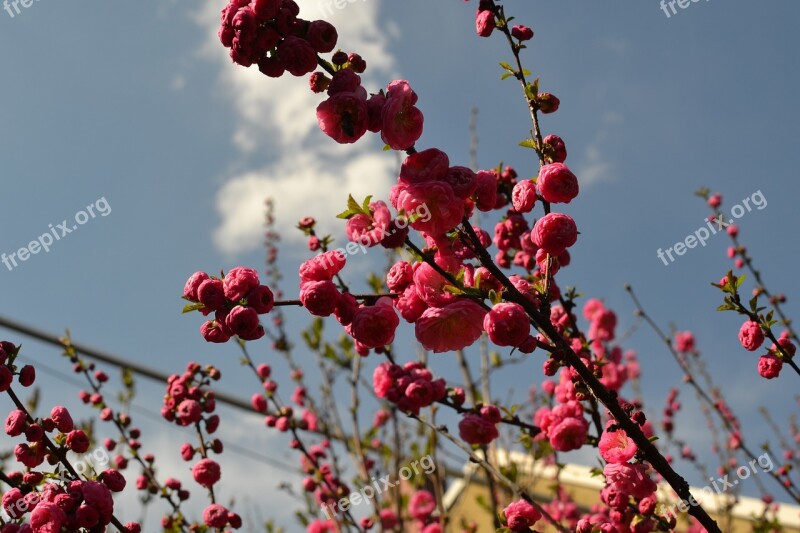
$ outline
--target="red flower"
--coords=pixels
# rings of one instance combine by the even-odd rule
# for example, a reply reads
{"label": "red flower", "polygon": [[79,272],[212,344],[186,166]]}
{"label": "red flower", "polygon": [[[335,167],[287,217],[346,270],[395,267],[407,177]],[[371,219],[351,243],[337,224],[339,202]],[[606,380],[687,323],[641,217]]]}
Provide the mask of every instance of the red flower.
{"label": "red flower", "polygon": [[406,80],[397,80],[390,83],[387,87],[387,99],[382,111],[382,119],[383,125],[381,134],[383,141],[393,149],[398,150],[405,150],[413,146],[422,134],[424,118],[421,112],[415,105],[417,101],[417,96]]}
{"label": "red flower", "polygon": [[335,94],[318,105],[316,114],[320,128],[335,141],[341,144],[354,143],[366,133],[369,122],[369,115],[366,101],[360,95],[350,92]]}
{"label": "red flower", "polygon": [[459,424],[459,433],[462,439],[470,444],[485,445],[490,443],[499,436],[499,434],[495,424],[478,415],[470,413],[465,416]]}

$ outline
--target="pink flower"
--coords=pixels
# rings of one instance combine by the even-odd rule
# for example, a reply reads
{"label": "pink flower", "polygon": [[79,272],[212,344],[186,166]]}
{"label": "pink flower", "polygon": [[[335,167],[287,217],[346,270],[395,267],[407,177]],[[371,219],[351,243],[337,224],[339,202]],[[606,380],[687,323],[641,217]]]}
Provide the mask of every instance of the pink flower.
{"label": "pink flower", "polygon": [[392,530],[396,528],[398,523],[398,519],[395,513],[390,509],[387,508],[380,511],[380,515],[381,525],[384,530]]}
{"label": "pink flower", "polygon": [[589,299],[584,305],[583,311],[583,315],[587,321],[594,321],[597,314],[605,310],[605,306],[601,300],[597,299]]}
{"label": "pink flower", "polygon": [[757,322],[751,321],[747,321],[742,326],[738,334],[740,342],[745,349],[749,351],[754,351],[761,346],[765,338],[760,326]]}
{"label": "pink flower", "polygon": [[438,353],[462,349],[475,343],[483,332],[483,319],[486,311],[471,299],[459,299],[441,308],[430,308],[424,311],[416,322],[415,333],[417,340],[428,350]]}
{"label": "pink flower", "polygon": [[185,399],[178,406],[176,416],[181,425],[189,425],[199,421],[202,414],[202,407],[196,400]]}
{"label": "pink flower", "polygon": [[490,211],[495,208],[498,196],[497,191],[497,172],[492,170],[482,170],[477,172],[476,204],[477,208],[481,211]]}
{"label": "pink flower", "polygon": [[391,344],[395,335],[395,331],[399,324],[399,318],[394,310],[390,297],[381,297],[374,306],[362,307],[355,314],[348,330],[357,341],[370,348],[377,348]]}
{"label": "pink flower", "polygon": [[378,245],[389,232],[391,221],[391,214],[386,204],[382,201],[372,202],[369,206],[372,215],[362,214],[358,214],[348,219],[345,227],[348,240],[360,243],[367,247],[372,247]]}
{"label": "pink flower", "polygon": [[448,183],[435,181],[437,182],[425,182],[407,187],[400,197],[401,205],[407,216],[413,216],[417,219],[410,222],[410,226],[417,231],[423,231],[434,237],[447,232],[460,223],[464,215],[464,203],[454,195],[452,187]]}
{"label": "pink flower", "polygon": [[67,516],[65,512],[54,503],[44,501],[40,501],[33,510],[30,517],[30,527],[34,533],[59,533],[63,524],[67,521]]}
{"label": "pink flower", "polygon": [[274,305],[274,296],[271,290],[266,285],[259,285],[250,290],[247,295],[247,305],[255,310],[259,314],[265,314],[270,312]]}
{"label": "pink flower", "polygon": [[526,41],[532,39],[534,35],[533,31],[530,27],[522,25],[514,25],[511,31],[513,37],[522,41]]}
{"label": "pink flower", "polygon": [[495,16],[493,11],[489,10],[479,11],[476,14],[476,31],[479,36],[484,37],[489,37],[495,28]]}
{"label": "pink flower", "polygon": [[349,92],[334,94],[317,106],[317,117],[320,128],[337,143],[344,144],[354,143],[366,133],[369,122],[369,115],[366,100],[356,93]]}
{"label": "pink flower", "polygon": [[197,291],[198,300],[210,310],[216,310],[222,308],[225,303],[225,295],[223,283],[222,281],[213,279],[207,279],[200,284]]}
{"label": "pink flower", "polygon": [[786,355],[791,358],[795,355],[797,349],[795,345],[792,343],[788,337],[788,334],[785,330],[778,339],[778,345],[773,344],[772,344],[769,351],[773,354],[777,355],[781,353]]}
{"label": "pink flower", "polygon": [[331,80],[322,73],[318,72],[313,72],[309,78],[309,87],[313,93],[318,94],[324,92],[329,86]]}
{"label": "pink flower", "polygon": [[605,466],[603,472],[609,485],[618,492],[636,499],[641,499],[650,495],[655,492],[657,487],[654,481],[649,477],[647,465],[640,463],[634,464],[624,463],[620,464],[614,463],[610,463]]}
{"label": "pink flower", "polygon": [[554,450],[564,452],[578,449],[582,447],[585,442],[589,427],[588,423],[583,417],[570,417],[564,419],[548,431],[549,440]]}
{"label": "pink flower", "polygon": [[493,405],[486,405],[481,408],[480,413],[481,417],[492,423],[498,424],[502,420],[502,416],[500,411],[497,406]]}
{"label": "pink flower", "polygon": [[225,298],[235,302],[245,297],[251,289],[260,285],[258,274],[254,269],[242,267],[237,267],[230,270],[223,280],[224,292]]}
{"label": "pink flower", "polygon": [[204,272],[196,272],[188,279],[185,285],[184,290],[184,297],[192,301],[197,301],[198,299],[197,292],[198,288],[201,283],[209,278],[208,274]]}
{"label": "pink flower", "polygon": [[770,354],[759,357],[758,364],[758,371],[761,376],[767,379],[773,379],[778,377],[782,368],[783,364],[782,360]]}
{"label": "pink flower", "polygon": [[259,325],[259,318],[254,308],[237,305],[228,314],[225,320],[225,324],[232,333],[241,337],[245,337],[251,335]]}
{"label": "pink flower", "polygon": [[544,200],[553,203],[569,203],[579,194],[579,187],[577,177],[571,172],[567,166],[562,163],[552,163],[542,167],[539,174],[538,183],[539,190]]}
{"label": "pink flower", "polygon": [[528,532],[535,523],[542,518],[542,514],[526,500],[519,500],[509,504],[503,511],[508,528],[514,532]]}
{"label": "pink flower", "polygon": [[517,346],[527,339],[530,334],[530,320],[525,311],[519,304],[513,303],[499,303],[492,308],[485,316],[483,322],[483,327],[488,334],[491,341],[500,346]]}
{"label": "pink flower", "polygon": [[[423,263],[418,265],[414,273],[414,282],[417,293],[429,306],[438,307],[442,307],[452,302],[456,297],[444,288],[452,284],[428,263]],[[443,270],[454,275],[460,270],[461,264],[453,258],[441,259],[438,264]]]}
{"label": "pink flower", "polygon": [[84,500],[84,504],[95,509],[101,516],[110,515],[113,511],[113,498],[109,488],[101,483],[94,481],[87,481],[82,483],[81,489]]}
{"label": "pink flower", "polygon": [[616,315],[612,310],[604,309],[594,314],[589,332],[589,336],[593,339],[603,341],[609,341],[614,339],[615,335],[614,331],[617,324],[617,319]]}
{"label": "pink flower", "polygon": [[219,464],[212,460],[208,459],[202,459],[193,466],[192,472],[195,481],[205,488],[209,488],[219,481],[221,476],[221,472]]}
{"label": "pink flower", "polygon": [[577,241],[577,227],[573,219],[566,214],[558,213],[550,213],[537,220],[531,235],[532,240],[535,245],[544,250],[551,255],[558,255]]}
{"label": "pink flower", "polygon": [[429,181],[444,181],[449,171],[449,159],[446,153],[436,148],[430,148],[410,155],[403,161],[398,179],[398,183],[406,186]]}
{"label": "pink flower", "polygon": [[540,93],[537,97],[537,102],[539,109],[542,113],[547,114],[557,111],[560,105],[560,101],[557,97],[550,93]]}
{"label": "pink flower", "polygon": [[382,118],[383,124],[381,132],[382,140],[394,150],[405,150],[413,146],[422,134],[424,118],[420,110],[416,107],[417,97],[406,80],[397,80],[390,83],[387,87],[387,99],[382,111]]}
{"label": "pink flower", "polygon": [[14,487],[5,492],[2,497],[2,508],[12,517],[18,516],[19,512],[17,509],[18,504],[21,506],[20,500],[24,500],[24,496],[19,488]]}
{"label": "pink flower", "polygon": [[385,398],[388,396],[390,389],[394,387],[395,379],[401,375],[402,375],[402,368],[387,362],[385,362],[377,366],[373,374],[373,386],[375,394],[380,398]]}
{"label": "pink flower", "polygon": [[208,527],[215,528],[224,528],[228,522],[228,511],[222,506],[218,504],[212,504],[207,506],[203,512],[203,518],[204,522]]}
{"label": "pink flower", "polygon": [[35,367],[31,365],[26,365],[21,368],[19,375],[19,382],[21,386],[25,387],[29,387],[34,383],[36,375]]}
{"label": "pink flower", "polygon": [[465,416],[459,423],[459,434],[464,441],[470,444],[485,445],[490,443],[499,436],[499,434],[495,424],[478,415],[470,413]]}
{"label": "pink flower", "polygon": [[371,95],[367,101],[368,118],[368,131],[375,133],[381,131],[383,124],[382,111],[387,99],[384,94],[379,93],[377,94]]}
{"label": "pink flower", "polygon": [[350,325],[355,315],[359,308],[359,305],[355,297],[349,293],[342,293],[340,296],[335,308],[334,313],[337,319],[341,325],[346,326]]}
{"label": "pink flower", "polygon": [[338,34],[334,26],[323,20],[316,20],[309,25],[307,39],[312,48],[318,53],[329,53],[335,48],[338,38]]}
{"label": "pink flower", "polygon": [[193,447],[188,443],[181,444],[180,453],[183,460],[188,461],[192,459],[194,455],[195,451]]}
{"label": "pink flower", "polygon": [[599,450],[604,460],[610,463],[627,463],[636,453],[637,447],[633,440],[629,438],[624,430],[620,429],[612,432],[606,430],[602,435],[599,442]]}
{"label": "pink flower", "polygon": [[525,180],[517,183],[512,190],[512,201],[514,210],[520,213],[528,213],[533,209],[537,198],[536,193],[536,187],[533,181],[529,180]]}
{"label": "pink flower", "polygon": [[76,453],[80,454],[84,453],[89,449],[90,443],[88,438],[82,430],[73,430],[68,433],[66,441],[67,447]]}
{"label": "pink flower", "polygon": [[681,353],[687,353],[695,351],[695,340],[693,334],[688,331],[683,332],[679,332],[675,334],[675,346],[677,351]]}
{"label": "pink flower", "polygon": [[323,521],[319,520],[315,520],[310,523],[306,529],[307,533],[331,533],[336,531],[337,527],[333,520],[329,520]]}
{"label": "pink flower", "polygon": [[413,494],[408,505],[409,515],[416,520],[424,522],[428,520],[436,507],[436,501],[433,494],[425,490],[419,490]]}
{"label": "pink flower", "polygon": [[252,8],[258,20],[264,22],[271,20],[277,16],[280,8],[281,0],[253,0],[251,3]]}
{"label": "pink flower", "polygon": [[392,292],[403,292],[407,286],[413,283],[413,267],[406,261],[399,261],[393,265],[387,274],[386,279],[387,285]]}
{"label": "pink flower", "polygon": [[467,167],[459,166],[452,166],[448,171],[443,181],[450,184],[456,197],[462,199],[466,199],[473,195],[477,187],[477,174]]}
{"label": "pink flower", "polygon": [[553,135],[549,135],[543,139],[544,148],[549,160],[555,163],[563,163],[567,157],[567,152],[564,141],[559,136]]}
{"label": "pink flower", "polygon": [[294,36],[290,36],[285,38],[277,48],[277,56],[284,68],[295,76],[301,76],[313,72],[317,67],[317,56],[315,50],[306,40]]}
{"label": "pink flower", "polygon": [[400,297],[394,299],[393,303],[405,321],[411,323],[416,322],[428,307],[424,300],[419,295],[416,287],[413,283],[406,287]]}
{"label": "pink flower", "polygon": [[330,281],[319,281],[305,283],[300,292],[300,299],[304,307],[313,315],[325,317],[331,315],[335,310],[340,294],[334,283]]}
{"label": "pink flower", "polygon": [[361,77],[351,68],[345,68],[336,72],[331,79],[330,85],[328,89],[328,94],[331,96],[338,93],[356,93],[361,85]]}
{"label": "pink flower", "polygon": [[25,412],[17,409],[10,412],[5,423],[5,430],[6,434],[12,437],[19,436],[24,431],[27,421],[27,416]]}
{"label": "pink flower", "polygon": [[346,258],[341,251],[333,250],[319,255],[301,264],[299,271],[301,286],[308,281],[329,281],[345,267]]}
{"label": "pink flower", "polygon": [[69,433],[74,427],[73,419],[65,406],[54,406],[50,413],[50,417],[55,424],[55,426],[61,433]]}
{"label": "pink flower", "polygon": [[113,492],[121,492],[126,487],[126,481],[123,475],[118,470],[112,469],[105,469],[102,474],[102,482]]}
{"label": "pink flower", "polygon": [[225,325],[213,320],[205,321],[201,326],[201,334],[207,342],[218,343],[225,343],[230,339],[231,333]]}

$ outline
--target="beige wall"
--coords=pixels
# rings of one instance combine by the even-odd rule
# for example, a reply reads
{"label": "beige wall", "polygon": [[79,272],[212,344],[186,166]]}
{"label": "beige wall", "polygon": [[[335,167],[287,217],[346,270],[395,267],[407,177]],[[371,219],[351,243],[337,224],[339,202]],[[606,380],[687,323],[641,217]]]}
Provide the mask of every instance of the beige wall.
{"label": "beige wall", "polygon": [[[468,523],[475,522],[478,526],[478,533],[494,533],[493,520],[490,512],[486,510],[477,502],[481,500],[490,502],[488,489],[482,481],[481,474],[475,474],[472,478],[472,482],[463,489],[451,506],[447,531],[458,532],[463,519]],[[602,484],[600,478],[586,476],[585,484],[579,479],[561,481],[561,486],[570,493],[574,502],[583,509],[587,509],[598,500],[599,489]],[[547,502],[553,492],[552,488],[553,484],[550,478],[528,476],[527,479],[520,477],[518,482],[527,489],[534,499],[543,502]],[[752,521],[743,518],[720,517],[709,511],[725,533],[752,533]],[[787,533],[800,533],[800,527],[784,527],[780,531]],[[682,532],[686,531],[687,523],[683,519],[676,531]],[[789,511],[795,514],[793,522],[797,523],[797,516],[800,509],[795,507]],[[556,531],[551,527],[539,528],[542,533]]]}

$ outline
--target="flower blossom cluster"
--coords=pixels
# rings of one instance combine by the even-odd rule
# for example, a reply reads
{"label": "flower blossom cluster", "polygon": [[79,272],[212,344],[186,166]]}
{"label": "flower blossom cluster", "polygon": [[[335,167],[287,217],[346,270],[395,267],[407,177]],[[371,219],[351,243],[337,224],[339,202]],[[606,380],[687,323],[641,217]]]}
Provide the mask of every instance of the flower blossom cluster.
{"label": "flower blossom cluster", "polygon": [[[168,421],[181,426],[194,426],[200,437],[201,444],[199,448],[187,443],[181,445],[180,454],[184,461],[192,461],[197,454],[201,456],[192,468],[193,478],[199,485],[211,491],[221,478],[221,469],[219,464],[208,456],[213,452],[219,454],[223,452],[223,444],[218,438],[207,442],[202,432],[211,435],[217,431],[220,421],[219,415],[214,414],[216,407],[216,397],[214,391],[207,387],[211,381],[219,380],[221,376],[219,370],[212,366],[203,367],[193,362],[188,364],[184,374],[169,376],[161,414]],[[212,503],[203,511],[203,520],[208,527],[223,528],[229,526],[238,530],[242,525],[242,520],[237,514],[216,503]],[[178,480],[169,480],[166,488],[179,493],[184,490]],[[181,499],[186,499],[189,493],[183,492]],[[241,292],[248,288],[244,286],[237,289]],[[171,524],[161,524],[169,528]]]}
{"label": "flower blossom cluster", "polygon": [[226,342],[234,335],[243,340],[256,340],[264,336],[265,332],[258,315],[269,313],[273,309],[274,299],[272,291],[265,285],[260,284],[258,273],[253,269],[242,267],[232,268],[222,279],[211,277],[206,272],[196,272],[186,281],[183,298],[195,305],[186,306],[188,310],[198,310],[206,316],[213,312],[215,319],[206,321],[200,328],[203,337],[207,342],[222,343]]}

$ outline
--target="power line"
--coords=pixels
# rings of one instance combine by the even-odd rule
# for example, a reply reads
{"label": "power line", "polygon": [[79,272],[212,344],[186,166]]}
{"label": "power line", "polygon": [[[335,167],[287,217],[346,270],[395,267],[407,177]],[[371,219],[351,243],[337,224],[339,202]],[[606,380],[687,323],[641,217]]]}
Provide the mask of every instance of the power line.
{"label": "power line", "polygon": [[[77,342],[72,342],[72,346],[80,353],[92,359],[121,368],[129,370],[136,374],[157,381],[162,384],[167,383],[168,375],[156,370],[111,354],[105,351],[93,348]],[[47,332],[5,317],[0,316],[0,326],[24,335],[58,347],[63,348],[59,336]],[[250,405],[250,403],[222,392],[216,392],[216,401],[247,412],[264,416]]]}
{"label": "power line", "polygon": [[[304,475],[300,469],[293,469],[287,466],[285,462],[258,453],[232,442],[226,442],[225,449],[245,457],[263,462],[287,473],[299,476]],[[70,384],[79,388],[84,388],[87,384],[73,376],[40,362],[36,362],[37,369],[63,382]],[[151,420],[166,423],[162,416],[154,411],[131,401],[130,409]],[[33,361],[31,357],[21,355],[19,358],[26,361]],[[177,427],[185,433],[192,433],[189,428]]]}

